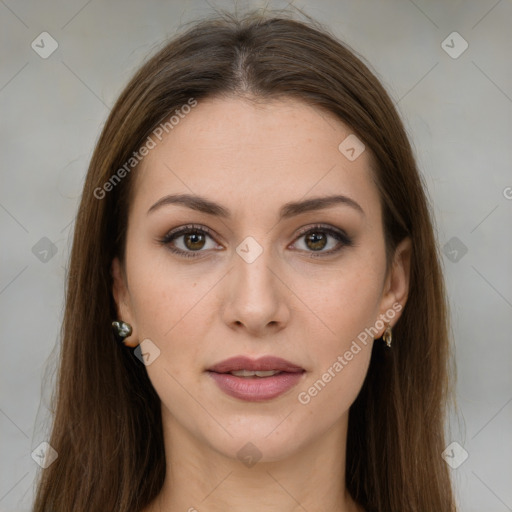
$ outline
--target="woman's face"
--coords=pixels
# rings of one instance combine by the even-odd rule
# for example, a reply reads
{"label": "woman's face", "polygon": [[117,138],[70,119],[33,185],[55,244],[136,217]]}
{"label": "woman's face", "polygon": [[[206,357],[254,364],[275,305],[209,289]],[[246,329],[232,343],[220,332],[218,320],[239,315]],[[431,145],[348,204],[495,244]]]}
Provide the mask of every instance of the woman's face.
{"label": "woman's face", "polygon": [[[200,101],[143,160],[137,172],[133,202],[130,206],[126,245],[125,281],[117,259],[113,261],[114,291],[120,318],[133,326],[132,347],[145,340],[141,347],[146,356],[148,375],[161,401],[165,429],[233,459],[247,442],[262,460],[279,460],[315,442],[332,427],[346,428],[349,408],[357,396],[368,370],[373,339],[381,336],[388,322],[394,326],[406,301],[408,284],[407,245],[399,246],[391,273],[386,274],[385,246],[378,191],[371,178],[371,154],[355,144],[349,128],[330,115],[293,99],[258,103],[233,98]],[[239,355],[255,360],[268,355],[286,360],[296,368],[272,377],[258,376],[246,377],[210,372],[213,366]],[[278,369],[276,362],[258,366],[263,370]],[[162,200],[179,194],[183,201]],[[338,195],[336,201],[315,201]],[[229,371],[230,364],[216,370]]]}

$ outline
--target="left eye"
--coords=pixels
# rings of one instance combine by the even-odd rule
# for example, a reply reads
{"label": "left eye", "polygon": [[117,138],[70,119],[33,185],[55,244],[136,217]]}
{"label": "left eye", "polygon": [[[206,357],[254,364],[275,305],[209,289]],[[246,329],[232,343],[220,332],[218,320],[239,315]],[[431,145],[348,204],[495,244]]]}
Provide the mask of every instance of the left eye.
{"label": "left eye", "polygon": [[[311,249],[313,253],[311,256],[320,256],[329,255],[338,252],[345,246],[352,246],[352,241],[344,232],[336,230],[332,228],[323,226],[315,226],[304,231],[299,235],[298,240],[304,239],[304,244],[307,249]],[[329,244],[329,238],[334,239],[335,243],[331,242],[331,249],[323,251]]]}
{"label": "left eye", "polygon": [[[323,226],[315,226],[302,231],[299,235],[296,240],[304,240],[305,252],[312,252],[311,256],[320,256],[332,254],[341,250],[342,247],[352,245],[352,241],[344,232]],[[201,249],[215,249],[215,243],[210,247],[205,247],[207,239],[214,240],[209,230],[203,227],[190,226],[186,226],[176,231],[168,233],[161,241],[162,244],[167,246],[172,252],[185,257],[198,257],[203,250]],[[181,248],[177,246],[176,241],[181,240]],[[328,245],[332,245],[328,250],[324,250]],[[329,238],[335,241],[329,244]]]}

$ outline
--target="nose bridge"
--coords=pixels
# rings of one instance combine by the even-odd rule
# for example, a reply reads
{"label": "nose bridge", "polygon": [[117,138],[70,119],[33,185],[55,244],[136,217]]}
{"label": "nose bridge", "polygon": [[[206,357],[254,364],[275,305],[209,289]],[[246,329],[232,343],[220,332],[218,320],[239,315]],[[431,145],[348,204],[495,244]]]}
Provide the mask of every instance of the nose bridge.
{"label": "nose bridge", "polygon": [[236,248],[236,252],[233,256],[233,262],[234,268],[232,269],[229,288],[228,307],[224,310],[227,315],[225,322],[232,324],[243,324],[249,330],[255,333],[270,324],[278,324],[282,326],[288,317],[286,304],[279,288],[280,281],[276,275],[279,266],[270,245],[270,237],[260,237],[261,243],[254,237],[248,235]]}
{"label": "nose bridge", "polygon": [[262,292],[267,293],[273,289],[274,275],[271,268],[276,266],[276,262],[272,262],[273,251],[269,243],[269,236],[265,241],[262,236],[258,237],[260,241],[252,236],[248,236],[236,247],[235,266],[235,272],[236,276],[235,280],[238,285],[245,286],[258,293]]}

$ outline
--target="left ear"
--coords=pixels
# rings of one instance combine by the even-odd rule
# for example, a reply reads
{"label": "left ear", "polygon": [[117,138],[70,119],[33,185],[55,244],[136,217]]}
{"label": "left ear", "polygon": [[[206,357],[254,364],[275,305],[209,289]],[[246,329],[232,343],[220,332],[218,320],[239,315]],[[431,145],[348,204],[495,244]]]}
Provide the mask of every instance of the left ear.
{"label": "left ear", "polygon": [[[397,322],[406,303],[409,293],[410,271],[412,244],[410,238],[407,237],[398,244],[395,251],[392,262],[385,281],[379,312],[381,316],[390,310],[394,311],[393,321],[388,324],[392,327]],[[378,337],[383,335],[385,328],[381,333]],[[401,304],[399,309],[397,304]]]}

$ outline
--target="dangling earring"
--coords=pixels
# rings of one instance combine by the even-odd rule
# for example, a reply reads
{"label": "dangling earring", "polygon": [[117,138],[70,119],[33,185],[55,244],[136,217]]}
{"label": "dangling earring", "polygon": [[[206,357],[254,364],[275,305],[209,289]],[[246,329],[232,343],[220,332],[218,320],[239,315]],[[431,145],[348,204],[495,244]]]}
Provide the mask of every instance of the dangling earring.
{"label": "dangling earring", "polygon": [[392,337],[392,330],[390,325],[388,325],[382,337],[386,344],[389,349],[391,347]]}
{"label": "dangling earring", "polygon": [[132,327],[127,323],[123,321],[113,321],[112,324],[113,330],[114,328],[114,333],[123,341],[125,340],[124,339],[132,334]]}

